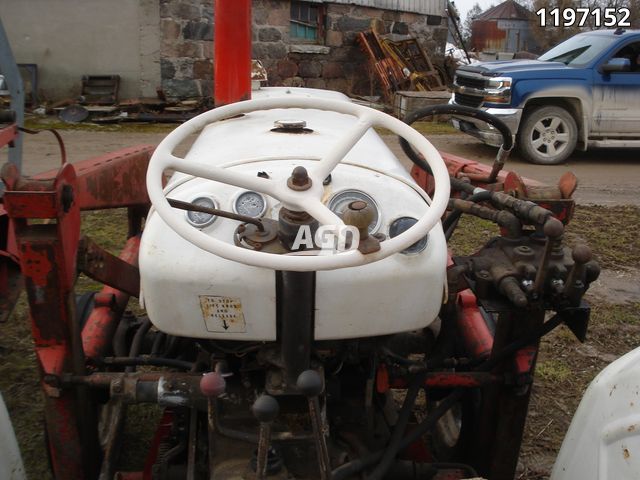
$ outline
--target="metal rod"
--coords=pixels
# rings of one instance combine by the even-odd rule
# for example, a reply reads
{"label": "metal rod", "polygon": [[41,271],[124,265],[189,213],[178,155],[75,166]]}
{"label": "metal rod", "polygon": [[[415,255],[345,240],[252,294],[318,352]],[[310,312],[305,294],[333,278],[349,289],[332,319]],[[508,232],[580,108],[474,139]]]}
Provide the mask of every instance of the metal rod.
{"label": "metal rod", "polygon": [[186,480],[195,480],[196,459],[197,445],[197,429],[198,425],[197,420],[198,410],[192,407],[189,412],[189,430],[188,437],[189,435],[187,455],[187,471]]}
{"label": "metal rod", "polygon": [[260,220],[255,218],[221,210],[197,205],[189,202],[179,201],[181,200],[167,198],[168,202],[172,207],[188,211],[194,211],[214,215],[255,225],[259,231],[264,232],[264,226]]}
{"label": "metal rod", "polygon": [[267,474],[267,470],[268,452],[270,440],[271,426],[270,422],[262,422],[260,425],[258,448],[257,455],[256,478],[258,480],[262,480],[266,478]]}
{"label": "metal rod", "polygon": [[208,451],[208,457],[209,479],[214,479],[215,448],[215,421],[214,417],[215,413],[215,408],[214,397],[208,397],[207,404],[207,413]]}
{"label": "metal rod", "polygon": [[320,412],[320,406],[318,396],[311,397],[308,397],[308,403],[311,421],[314,432],[314,436],[316,445],[321,480],[330,480],[332,475],[327,444]]}
{"label": "metal rod", "polygon": [[281,271],[281,282],[277,282],[276,288],[279,306],[278,312],[280,321],[278,334],[281,341],[281,352],[287,386],[294,386],[300,373],[309,368],[315,309],[315,272],[305,272]]}

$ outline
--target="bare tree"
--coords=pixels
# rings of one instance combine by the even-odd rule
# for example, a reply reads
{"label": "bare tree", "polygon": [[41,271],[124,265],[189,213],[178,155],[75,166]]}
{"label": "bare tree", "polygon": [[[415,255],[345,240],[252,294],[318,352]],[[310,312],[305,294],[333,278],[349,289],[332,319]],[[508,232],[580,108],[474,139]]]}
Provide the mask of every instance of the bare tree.
{"label": "bare tree", "polygon": [[470,45],[471,38],[472,32],[472,26],[473,20],[483,12],[482,8],[480,7],[479,3],[476,2],[472,8],[468,12],[463,24],[462,29],[462,34],[466,45]]}

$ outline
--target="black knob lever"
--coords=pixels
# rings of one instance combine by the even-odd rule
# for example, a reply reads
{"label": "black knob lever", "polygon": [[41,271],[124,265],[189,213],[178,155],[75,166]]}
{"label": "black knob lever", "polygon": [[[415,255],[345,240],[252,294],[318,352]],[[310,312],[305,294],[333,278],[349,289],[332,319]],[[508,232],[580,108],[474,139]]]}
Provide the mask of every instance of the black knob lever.
{"label": "black knob lever", "polygon": [[319,395],[324,391],[324,383],[323,379],[319,373],[313,370],[305,370],[298,376],[297,383],[297,388],[301,394],[307,397],[311,421],[313,429],[317,452],[321,480],[329,480],[331,477],[331,468],[326,440],[325,432],[320,412]]}
{"label": "black knob lever", "polygon": [[279,414],[279,405],[275,398],[268,395],[262,395],[257,398],[252,407],[253,414],[260,423],[259,438],[257,456],[256,479],[261,480],[265,479],[267,475],[267,464],[270,440],[271,432],[271,426],[273,422]]}

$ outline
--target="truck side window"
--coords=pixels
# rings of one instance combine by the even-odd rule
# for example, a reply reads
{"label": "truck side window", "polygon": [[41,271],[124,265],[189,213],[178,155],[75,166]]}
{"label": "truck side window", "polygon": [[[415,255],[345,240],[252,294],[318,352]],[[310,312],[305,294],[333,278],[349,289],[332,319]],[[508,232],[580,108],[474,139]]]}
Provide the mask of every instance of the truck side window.
{"label": "truck side window", "polygon": [[613,55],[613,58],[626,58],[630,60],[630,72],[640,72],[640,42],[637,42],[626,46],[621,49]]}

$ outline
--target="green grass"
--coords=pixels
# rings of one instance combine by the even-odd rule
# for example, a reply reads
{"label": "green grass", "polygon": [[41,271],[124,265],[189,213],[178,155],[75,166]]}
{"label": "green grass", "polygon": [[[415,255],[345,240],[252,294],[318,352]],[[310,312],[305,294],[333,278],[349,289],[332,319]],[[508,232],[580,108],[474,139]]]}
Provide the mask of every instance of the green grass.
{"label": "green grass", "polygon": [[561,360],[546,360],[548,361],[540,362],[536,367],[536,375],[545,381],[558,382],[566,380],[572,373],[571,368]]}
{"label": "green grass", "polygon": [[622,304],[598,304],[592,305],[592,316],[598,319],[599,325],[608,326],[632,325],[636,326],[640,325],[640,303],[629,302]]}
{"label": "green grass", "polygon": [[[432,121],[419,121],[421,122],[416,122],[411,125],[416,130],[424,135],[458,134],[463,135],[463,133],[455,129],[450,123],[439,121],[438,122]],[[380,127],[376,127],[375,130],[381,135],[393,135],[393,133],[387,129]]]}
{"label": "green grass", "polygon": [[571,244],[585,243],[591,247],[595,257],[603,268],[618,269],[640,268],[640,208],[633,206],[616,206],[612,207],[596,206],[577,206],[573,220],[569,225],[566,232],[567,239]]}
{"label": "green grass", "polygon": [[454,233],[449,242],[449,247],[455,256],[463,256],[470,255],[474,253],[491,238],[499,235],[499,228],[492,222],[469,215],[463,214]]}
{"label": "green grass", "polygon": [[125,242],[127,237],[127,213],[125,209],[113,209],[109,210],[104,210],[88,213],[83,211],[82,216],[81,233],[88,236],[95,242],[113,254],[118,254]]}

